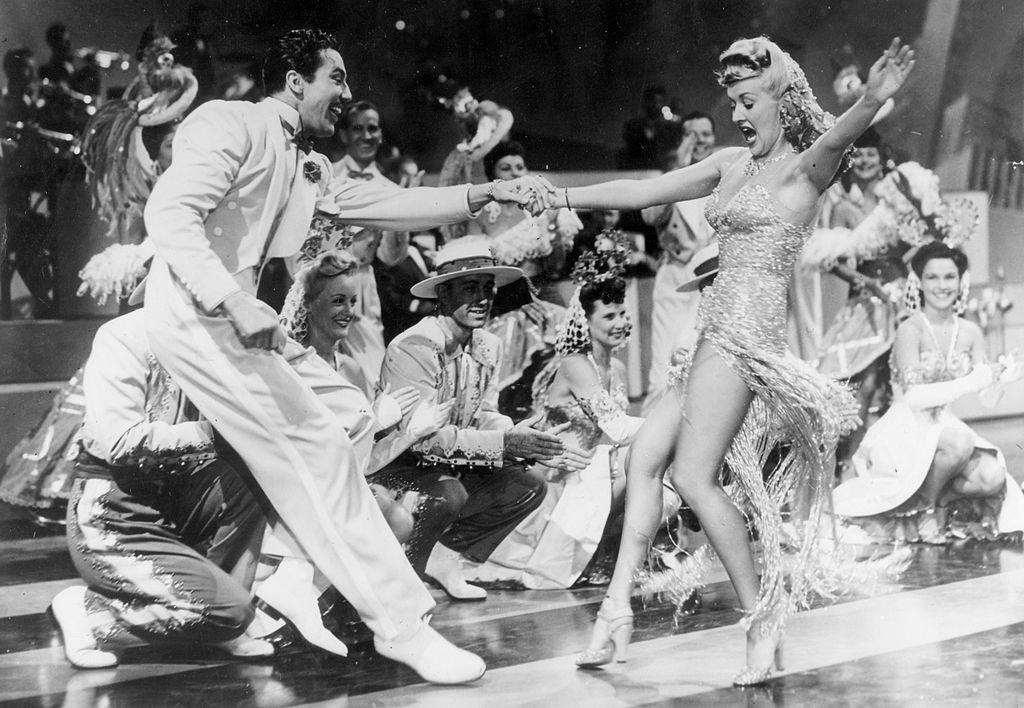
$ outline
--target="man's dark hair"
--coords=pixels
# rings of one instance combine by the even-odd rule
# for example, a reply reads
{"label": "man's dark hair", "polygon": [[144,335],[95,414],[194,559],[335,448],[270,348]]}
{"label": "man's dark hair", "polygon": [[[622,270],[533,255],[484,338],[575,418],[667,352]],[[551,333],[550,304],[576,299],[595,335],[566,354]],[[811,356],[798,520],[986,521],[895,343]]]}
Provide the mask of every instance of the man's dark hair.
{"label": "man's dark hair", "polygon": [[683,124],[691,120],[704,119],[708,120],[711,124],[713,132],[717,128],[714,119],[708,114],[702,111],[696,110],[698,111],[692,111],[683,116],[682,121]]}
{"label": "man's dark hair", "polygon": [[262,72],[265,93],[269,95],[281,91],[285,88],[285,77],[290,70],[296,71],[306,80],[311,81],[316,71],[322,63],[321,52],[328,50],[339,51],[339,41],[332,35],[320,29],[303,29],[290,31],[276,40],[268,49],[264,55]]}

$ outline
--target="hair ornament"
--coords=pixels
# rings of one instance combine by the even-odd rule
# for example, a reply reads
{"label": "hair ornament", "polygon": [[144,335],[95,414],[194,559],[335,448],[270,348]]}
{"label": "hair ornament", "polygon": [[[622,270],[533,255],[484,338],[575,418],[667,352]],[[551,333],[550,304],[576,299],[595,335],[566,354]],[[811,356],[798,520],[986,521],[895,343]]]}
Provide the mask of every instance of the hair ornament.
{"label": "hair ornament", "polygon": [[579,257],[571,273],[571,279],[579,285],[590,282],[595,282],[622,277],[634,245],[628,235],[619,229],[605,229],[596,237],[594,250],[586,250]]}
{"label": "hair ornament", "polygon": [[590,350],[592,345],[588,319],[580,299],[581,290],[585,284],[597,283],[622,277],[632,248],[632,240],[620,229],[606,229],[599,234],[595,242],[595,249],[583,251],[576,263],[571,276],[573,281],[577,284],[555,342],[555,349],[558,356],[563,357],[571,354]]}

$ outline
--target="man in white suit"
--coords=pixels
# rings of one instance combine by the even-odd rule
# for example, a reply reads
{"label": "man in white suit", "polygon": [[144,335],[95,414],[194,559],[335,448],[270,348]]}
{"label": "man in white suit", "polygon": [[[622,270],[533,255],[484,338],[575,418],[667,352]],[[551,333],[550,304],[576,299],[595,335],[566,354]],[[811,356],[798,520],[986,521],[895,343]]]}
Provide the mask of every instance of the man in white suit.
{"label": "man in white suit", "polygon": [[[154,188],[144,216],[156,253],[144,296],[150,341],[155,356],[227,442],[240,454],[292,537],[293,553],[307,556],[356,609],[373,632],[378,653],[411,666],[427,681],[458,684],[479,678],[485,669],[482,659],[449,644],[422,619],[434,602],[408,563],[364,481],[353,446],[372,445],[373,420],[366,397],[318,357],[285,336],[272,309],[255,299],[255,285],[268,258],[294,256],[305,238],[317,197],[324,193],[332,171],[325,156],[305,151],[307,138],[331,136],[345,100],[350,99],[345,66],[333,37],[316,29],[288,32],[268,50],[263,64],[267,98],[259,104],[213,101],[200,107],[182,123],[174,142],[174,163]],[[349,223],[380,228],[410,230],[468,219],[489,200],[512,201],[533,208],[543,183],[536,180],[434,189],[399,190],[354,180],[336,191],[338,214]]]}

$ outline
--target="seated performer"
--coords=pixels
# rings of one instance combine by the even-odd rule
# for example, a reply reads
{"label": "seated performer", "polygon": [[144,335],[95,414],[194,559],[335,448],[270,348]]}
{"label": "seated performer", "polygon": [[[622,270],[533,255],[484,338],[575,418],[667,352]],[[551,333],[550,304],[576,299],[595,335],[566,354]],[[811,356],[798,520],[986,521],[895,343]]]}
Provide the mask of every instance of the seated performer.
{"label": "seated performer", "polygon": [[264,516],[237,469],[214,451],[214,432],[154,358],[148,346],[143,312],[136,311],[101,326],[84,370],[85,423],[67,519],[68,546],[75,565],[88,587],[74,586],[59,592],[51,606],[62,633],[66,657],[78,669],[116,666],[118,650],[142,643],[167,644],[214,643],[236,656],[267,656],[274,652],[271,644],[242,635],[254,617],[249,591],[265,523]]}
{"label": "seated performer", "polygon": [[1004,454],[954,415],[948,405],[967,394],[988,389],[989,394],[998,394],[997,378],[1004,384],[1021,375],[1018,367],[988,364],[984,337],[978,325],[961,317],[968,295],[967,259],[963,252],[937,241],[922,246],[913,257],[904,305],[914,313],[897,328],[892,359],[894,401],[888,412],[869,429],[852,459],[858,476],[834,489],[834,505],[837,515],[849,517],[875,538],[941,543],[966,536],[985,538],[1024,529],[1024,494],[1007,472]]}
{"label": "seated performer", "polygon": [[[328,251],[319,255],[299,271],[285,301],[281,319],[287,333],[300,344],[311,347],[347,380],[357,386],[372,401],[378,435],[366,467],[368,474],[376,471],[419,439],[436,431],[447,422],[452,402],[432,403],[436,396],[430,395],[430,402],[420,400],[420,392],[412,385],[384,393],[376,391],[373,385],[380,372],[368,372],[344,350],[344,343],[350,332],[359,298],[357,281],[358,265],[356,258],[344,251]],[[394,493],[379,485],[370,486],[397,538],[404,544],[412,534],[411,504],[399,503]],[[410,421],[399,434],[380,437],[381,432],[400,432],[392,429],[406,416]]]}
{"label": "seated performer", "polygon": [[525,459],[538,459],[573,469],[583,468],[577,453],[566,451],[557,428],[544,432],[534,428],[537,417],[516,424],[496,410],[499,340],[484,330],[496,288],[523,276],[518,268],[498,265],[484,243],[474,239],[458,239],[438,251],[437,275],[413,287],[415,297],[437,298],[439,315],[426,318],[394,340],[388,348],[381,376],[381,384],[398,389],[412,384],[423,396],[436,395],[439,401],[454,400],[449,424],[415,443],[408,452],[368,479],[389,488],[417,490],[426,496],[408,552],[414,568],[438,581],[456,599],[479,599],[487,596],[483,589],[467,585],[461,574],[459,553],[476,562],[485,561],[510,531],[544,501],[545,482],[527,473]]}
{"label": "seated performer", "polygon": [[[349,252],[335,250],[323,252],[299,271],[285,299],[281,319],[285,332],[300,345],[309,347],[373,402],[372,411],[378,435],[393,428],[406,415],[410,422],[404,431],[378,439],[371,450],[362,449],[358,461],[361,470],[374,471],[406,449],[419,438],[434,432],[447,422],[451,404],[419,403],[420,394],[412,385],[389,393],[376,392],[370,380],[370,373],[376,379],[378,372],[367,372],[355,359],[344,352],[343,346],[349,335],[359,297],[358,262]],[[267,636],[281,627],[282,619],[288,621],[307,643],[339,656],[347,656],[348,650],[344,643],[323,626],[318,599],[329,585],[305,557],[294,555],[277,535],[284,532],[277,518],[272,518],[271,531],[264,540],[255,594],[268,616],[259,615],[258,627],[249,632],[255,636]],[[400,495],[379,485],[371,485],[371,490],[395,537],[402,543],[407,542],[414,529],[412,511],[419,501],[416,493]]]}
{"label": "seated performer", "polygon": [[628,445],[643,419],[627,415],[628,403],[625,387],[626,366],[611,354],[626,343],[631,327],[625,304],[626,283],[622,276],[630,253],[628,238],[620,233],[619,240],[600,238],[597,251],[583,254],[574,268],[573,279],[579,283],[556,341],[557,357],[542,370],[534,383],[534,413],[541,416],[540,427],[570,426],[560,434],[566,442],[594,456],[588,467],[578,473],[536,470],[548,478],[548,489],[543,505],[520,524],[493,552],[488,562],[469,572],[480,580],[516,580],[528,588],[543,589],[567,588],[577,581],[593,557],[610,518],[621,510],[625,487],[624,471]]}

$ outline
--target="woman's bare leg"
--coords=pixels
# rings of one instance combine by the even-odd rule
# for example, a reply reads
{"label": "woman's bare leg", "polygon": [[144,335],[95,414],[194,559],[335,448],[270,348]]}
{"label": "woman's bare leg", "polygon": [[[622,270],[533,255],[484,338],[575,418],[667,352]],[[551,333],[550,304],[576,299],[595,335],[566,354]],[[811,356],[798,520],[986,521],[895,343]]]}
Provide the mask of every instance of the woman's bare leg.
{"label": "woman's bare leg", "polygon": [[946,427],[941,431],[932,464],[920,488],[920,495],[930,505],[936,505],[950,481],[963,473],[974,451],[974,438],[968,429],[957,427]]}
{"label": "woman's bare leg", "polygon": [[721,560],[733,584],[743,610],[754,608],[759,588],[759,580],[754,564],[744,518],[719,484],[718,475],[722,462],[749,408],[754,395],[742,380],[723,360],[714,348],[704,341],[695,355],[683,404],[683,418],[675,444],[672,483],[696,514],[712,546]]}
{"label": "woman's bare leg", "polygon": [[607,594],[609,598],[620,604],[627,604],[632,594],[635,573],[643,563],[652,539],[659,523],[662,506],[662,483],[665,469],[670,462],[682,417],[678,397],[670,392],[653,409],[631,444],[627,468],[624,523],[617,559]]}
{"label": "woman's bare leg", "polygon": [[983,498],[993,496],[1001,492],[1005,488],[1006,480],[1006,470],[994,453],[988,450],[975,449],[960,475],[954,478],[949,486],[954,496],[959,497],[976,497]]}

